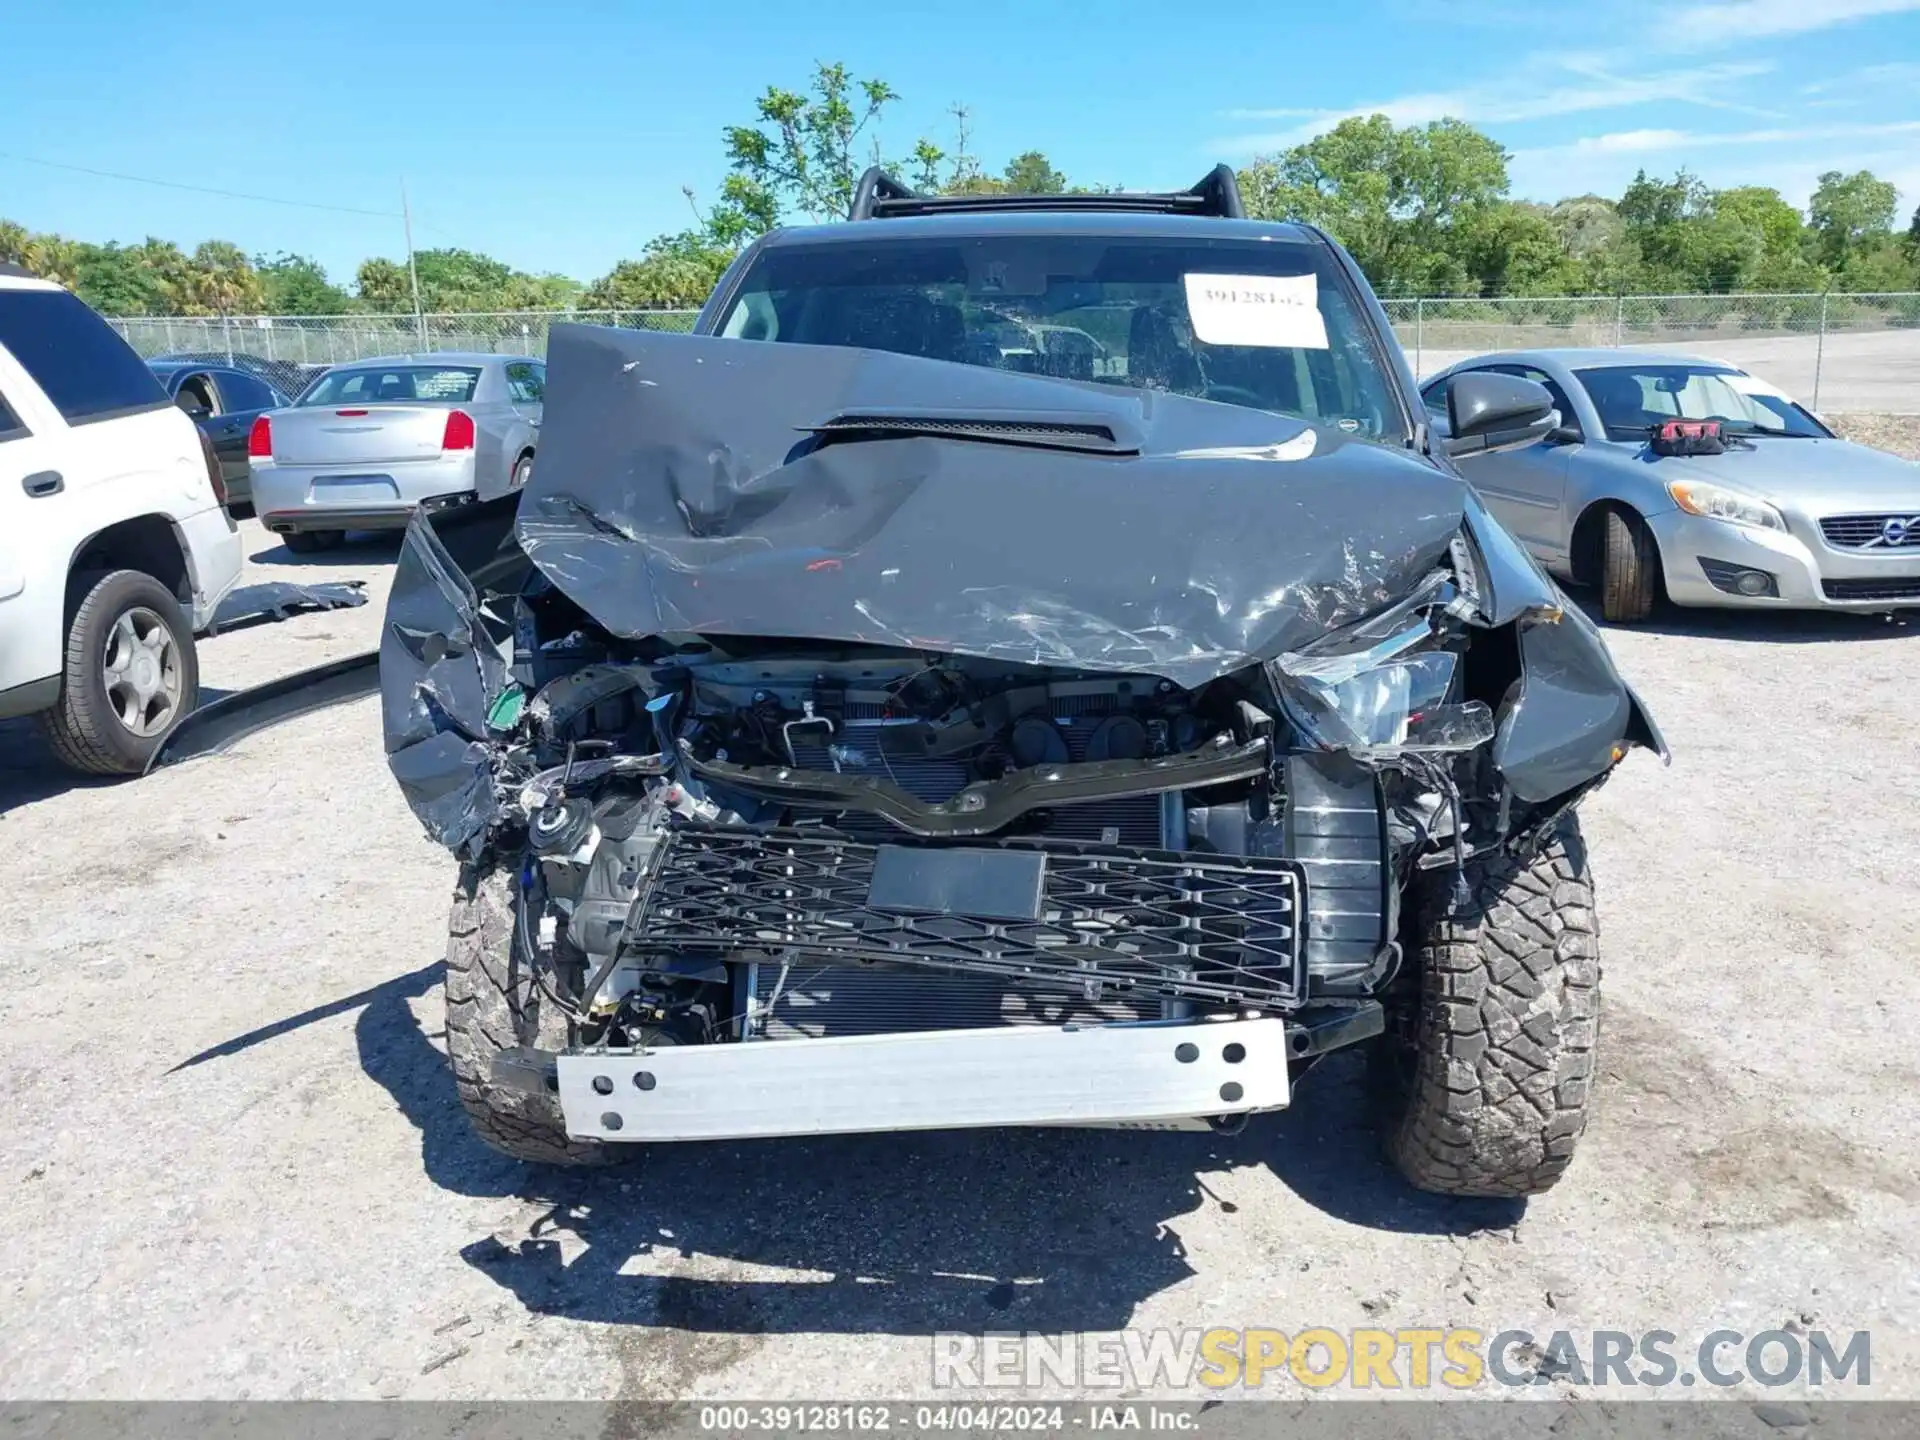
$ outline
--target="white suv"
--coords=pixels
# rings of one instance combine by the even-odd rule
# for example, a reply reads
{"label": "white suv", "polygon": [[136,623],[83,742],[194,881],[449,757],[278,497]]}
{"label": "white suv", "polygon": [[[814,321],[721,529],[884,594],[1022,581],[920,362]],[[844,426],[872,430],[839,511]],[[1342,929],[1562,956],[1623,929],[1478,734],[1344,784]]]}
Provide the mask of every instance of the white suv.
{"label": "white suv", "polygon": [[149,369],[97,314],[65,290],[0,263],[0,718],[40,712],[54,752],[73,769],[99,774],[140,773],[168,730],[197,703],[198,677],[194,639],[241,573],[241,539],[224,506],[217,462],[190,418],[171,402]]}

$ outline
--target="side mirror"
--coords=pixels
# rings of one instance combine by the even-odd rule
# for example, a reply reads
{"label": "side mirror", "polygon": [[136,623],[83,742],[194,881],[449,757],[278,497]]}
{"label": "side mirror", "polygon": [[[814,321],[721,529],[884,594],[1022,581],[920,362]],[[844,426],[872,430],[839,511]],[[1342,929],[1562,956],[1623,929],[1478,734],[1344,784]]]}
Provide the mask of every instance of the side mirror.
{"label": "side mirror", "polygon": [[1508,450],[1535,443],[1556,428],[1557,416],[1550,393],[1536,382],[1488,371],[1473,371],[1454,376],[1448,383],[1449,436],[1445,446],[1449,456],[1466,456]]}

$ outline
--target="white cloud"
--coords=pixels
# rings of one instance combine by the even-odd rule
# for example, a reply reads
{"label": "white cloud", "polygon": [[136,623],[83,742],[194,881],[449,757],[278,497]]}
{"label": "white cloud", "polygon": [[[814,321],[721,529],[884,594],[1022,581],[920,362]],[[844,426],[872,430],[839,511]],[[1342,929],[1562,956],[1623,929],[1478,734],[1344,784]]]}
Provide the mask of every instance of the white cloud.
{"label": "white cloud", "polygon": [[1591,58],[1561,56],[1555,67],[1571,78],[1562,84],[1545,86],[1511,82],[1455,90],[1407,95],[1341,110],[1255,109],[1228,112],[1233,119],[1297,119],[1301,122],[1283,130],[1240,134],[1216,140],[1213,147],[1239,155],[1284,150],[1332,129],[1344,120],[1383,114],[1398,126],[1416,125],[1450,117],[1478,124],[1512,123],[1662,102],[1674,102],[1767,115],[1776,113],[1738,104],[1718,92],[1733,82],[1768,73],[1775,67],[1762,61],[1722,62],[1663,72],[1615,75]]}
{"label": "white cloud", "polygon": [[1920,10],[1920,0],[1719,0],[1676,12],[1663,25],[1663,32],[1676,39],[1744,42],[1765,37],[1810,32],[1873,17]]}
{"label": "white cloud", "polygon": [[1565,146],[1546,147],[1519,153],[1531,156],[1586,152],[1652,152],[1755,145],[1781,145],[1807,141],[1888,137],[1920,133],[1920,120],[1867,124],[1839,124],[1823,126],[1760,129],[1735,132],[1705,132],[1664,129],[1646,129],[1585,137]]}

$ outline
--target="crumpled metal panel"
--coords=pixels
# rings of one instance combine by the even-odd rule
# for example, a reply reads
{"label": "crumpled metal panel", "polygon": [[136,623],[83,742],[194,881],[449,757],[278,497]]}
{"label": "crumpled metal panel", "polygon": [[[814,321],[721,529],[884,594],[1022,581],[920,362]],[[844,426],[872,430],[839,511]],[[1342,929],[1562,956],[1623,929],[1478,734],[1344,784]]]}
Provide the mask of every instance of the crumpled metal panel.
{"label": "crumpled metal panel", "polygon": [[[553,582],[609,629],[627,637],[680,632],[801,637],[910,646],[1040,664],[1162,675],[1189,687],[1300,645],[1397,599],[1439,561],[1460,524],[1465,485],[1429,460],[1275,414],[1170,395],[857,350],[558,325],[552,332],[541,456],[517,516],[520,545]],[[926,436],[820,444],[814,432],[842,415],[1061,419],[1110,429],[1121,455]]]}
{"label": "crumpled metal panel", "polygon": [[481,597],[424,515],[416,515],[408,528],[391,590],[380,645],[380,673],[385,743],[391,769],[410,806],[436,840],[458,852],[479,842],[497,812],[486,721],[489,708],[507,683],[508,654],[487,626]]}
{"label": "crumpled metal panel", "polygon": [[1596,625],[1489,514],[1477,496],[1467,496],[1466,521],[1486,570],[1489,616],[1496,625],[1517,624],[1521,666],[1520,691],[1500,714],[1491,757],[1517,798],[1530,804],[1550,801],[1610,770],[1616,747],[1639,743],[1668,759],[1667,744],[1639,698],[1620,675]]}

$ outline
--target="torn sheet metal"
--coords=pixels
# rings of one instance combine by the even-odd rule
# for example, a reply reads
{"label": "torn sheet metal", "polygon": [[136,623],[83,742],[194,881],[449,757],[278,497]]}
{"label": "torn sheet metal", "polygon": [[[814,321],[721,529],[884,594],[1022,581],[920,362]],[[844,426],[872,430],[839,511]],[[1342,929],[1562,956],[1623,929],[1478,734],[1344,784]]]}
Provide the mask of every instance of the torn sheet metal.
{"label": "torn sheet metal", "polygon": [[366,582],[359,580],[336,582],[301,583],[276,581],[241,586],[229,592],[218,605],[208,629],[209,636],[240,623],[263,619],[282,621],[301,611],[353,608],[367,604]]}
{"label": "torn sheet metal", "polygon": [[[520,500],[520,545],[555,584],[610,630],[628,638],[679,632],[816,638],[925,648],[1032,663],[1157,674],[1189,687],[1300,645],[1397,599],[1439,561],[1460,526],[1464,484],[1427,459],[1321,429],[1307,448],[1304,423],[1278,414],[1148,391],[1066,381],[867,351],[558,325],[552,332],[541,461]],[[927,436],[823,442],[815,433],[840,417],[879,410],[896,419],[915,410],[1016,428],[1039,414],[1138,443],[1137,455]]]}
{"label": "torn sheet metal", "polygon": [[1488,618],[1495,624],[1517,626],[1521,668],[1520,692],[1501,712],[1492,757],[1518,799],[1539,803],[1564,794],[1611,769],[1621,745],[1642,745],[1669,761],[1667,745],[1640,698],[1621,677],[1596,625],[1553,581],[1519,543],[1487,511],[1477,495],[1467,493],[1464,516],[1483,568]]}
{"label": "torn sheet metal", "polygon": [[[470,578],[426,516],[417,514],[407,530],[390,595],[380,649],[380,674],[385,740],[390,766],[410,806],[436,840],[457,852],[478,843],[498,812],[487,717],[507,684],[508,653],[501,637],[508,628],[487,611]],[[504,513],[445,523],[451,531],[473,534],[473,521],[504,520]]]}

